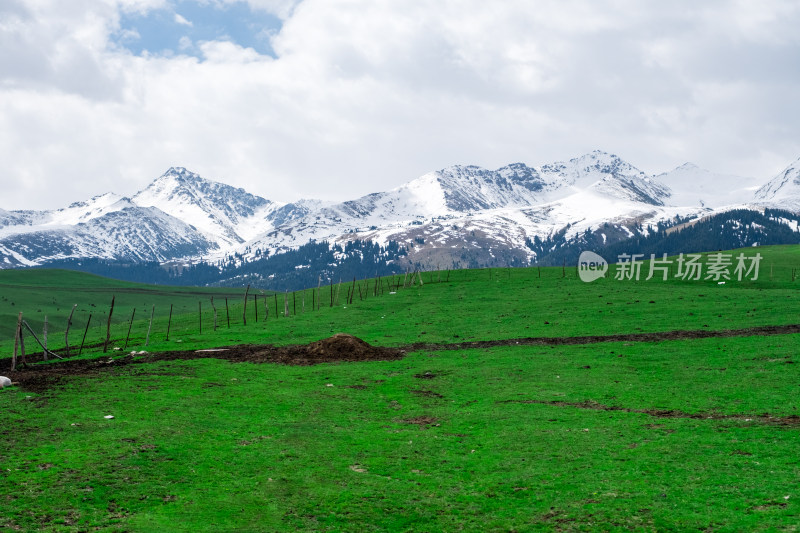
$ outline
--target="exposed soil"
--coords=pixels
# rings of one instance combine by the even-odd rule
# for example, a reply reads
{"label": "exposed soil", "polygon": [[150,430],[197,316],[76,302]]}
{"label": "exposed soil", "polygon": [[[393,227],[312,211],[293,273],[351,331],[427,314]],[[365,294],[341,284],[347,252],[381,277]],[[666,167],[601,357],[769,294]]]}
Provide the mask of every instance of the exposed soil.
{"label": "exposed soil", "polygon": [[532,400],[504,400],[496,403],[514,403],[546,405],[605,411],[618,411],[630,413],[642,413],[658,418],[664,418],[718,420],[734,420],[748,422],[755,422],[781,426],[790,426],[795,427],[800,426],[800,416],[796,415],[784,416],[775,416],[765,413],[759,415],[729,414],[724,414],[713,412],[690,413],[677,410],[640,409],[610,406],[594,402],[575,402]]}
{"label": "exposed soil", "polygon": [[[708,331],[704,330],[679,330],[663,332],[567,337],[540,337],[454,343],[450,344],[417,343],[397,348],[373,346],[358,338],[347,334],[337,334],[329,338],[304,345],[275,346],[271,345],[239,345],[205,350],[175,351],[122,356],[115,359],[103,357],[91,360],[64,360],[44,365],[31,365],[10,373],[11,358],[0,359],[0,372],[27,390],[44,391],[61,377],[96,373],[121,366],[158,361],[183,360],[206,358],[224,359],[232,362],[273,363],[292,365],[310,365],[333,362],[351,362],[401,359],[408,352],[421,350],[436,351],[477,349],[506,346],[547,346],[588,344],[604,342],[653,342],[671,340],[730,337],[800,333],[800,324],[780,326],[766,326],[742,329]],[[438,376],[430,372],[414,376],[421,379],[433,379]],[[41,355],[32,354],[27,358],[31,362],[40,360]]]}
{"label": "exposed soil", "polygon": [[605,342],[656,342],[660,341],[753,336],[765,336],[800,333],[800,323],[781,326],[764,326],[748,328],[723,330],[675,330],[662,332],[561,337],[528,337],[524,338],[482,341],[475,341],[443,344],[429,343],[416,343],[403,347],[407,352],[423,350],[436,351],[474,349],[504,346],[548,346],[589,344]]}
{"label": "exposed soil", "polygon": [[[347,334],[337,334],[331,337],[305,345],[294,345],[277,347],[270,345],[243,345],[203,350],[160,352],[162,353],[144,353],[136,356],[129,354],[118,358],[105,357],[89,360],[64,360],[44,365],[30,365],[26,368],[18,366],[15,372],[3,371],[11,380],[27,390],[38,392],[45,391],[61,378],[67,376],[94,374],[123,366],[160,361],[185,360],[206,358],[223,359],[233,362],[268,363],[307,366],[321,363],[396,360],[405,356],[406,352],[400,349],[373,346],[358,338]],[[10,368],[10,359],[0,362],[0,368]]]}

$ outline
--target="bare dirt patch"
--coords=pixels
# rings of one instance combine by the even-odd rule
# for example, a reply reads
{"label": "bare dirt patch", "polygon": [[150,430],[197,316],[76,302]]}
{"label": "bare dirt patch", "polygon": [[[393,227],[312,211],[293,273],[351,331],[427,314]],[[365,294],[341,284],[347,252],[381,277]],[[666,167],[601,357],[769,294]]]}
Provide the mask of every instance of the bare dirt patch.
{"label": "bare dirt patch", "polygon": [[399,420],[403,423],[416,425],[422,428],[426,429],[433,426],[440,426],[439,421],[437,418],[430,416],[426,416],[422,415],[424,416],[420,416]]}

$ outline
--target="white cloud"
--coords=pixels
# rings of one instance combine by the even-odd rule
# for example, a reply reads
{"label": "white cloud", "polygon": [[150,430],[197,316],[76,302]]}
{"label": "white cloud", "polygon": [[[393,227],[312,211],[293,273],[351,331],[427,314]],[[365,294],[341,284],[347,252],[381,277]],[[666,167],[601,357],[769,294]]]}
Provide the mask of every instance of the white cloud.
{"label": "white cloud", "polygon": [[648,172],[659,172],[689,160],[713,170],[766,177],[800,155],[798,87],[797,7],[790,1],[730,1],[645,3],[635,0],[561,0],[486,2],[475,0],[303,0],[249,0],[250,5],[282,16],[285,26],[271,38],[277,60],[226,41],[182,42],[183,51],[197,46],[202,57],[137,57],[110,44],[122,11],[143,13],[168,7],[167,1],[149,0],[27,0],[11,0],[0,7],[0,158],[3,162],[1,208],[55,207],[109,190],[132,194],[171,165],[181,165],[276,200],[303,197],[347,198],[397,185],[430,170],[459,162],[495,167],[518,160],[539,164],[600,148],[613,151]]}
{"label": "white cloud", "polygon": [[177,24],[186,26],[191,27],[193,26],[193,23],[188,20],[184,17],[178,13],[174,13],[174,20]]}

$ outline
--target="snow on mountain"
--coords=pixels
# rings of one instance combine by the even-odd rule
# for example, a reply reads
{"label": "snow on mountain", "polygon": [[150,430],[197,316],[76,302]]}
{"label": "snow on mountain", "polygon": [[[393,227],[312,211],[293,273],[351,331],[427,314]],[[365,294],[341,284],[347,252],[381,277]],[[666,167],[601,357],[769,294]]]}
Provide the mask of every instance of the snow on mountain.
{"label": "snow on mountain", "polygon": [[770,204],[793,210],[800,208],[800,157],[768,182],[756,191],[755,198],[756,202]]}
{"label": "snow on mountain", "polygon": [[246,192],[243,189],[204,179],[182,167],[173,167],[132,198],[134,204],[145,207],[155,207],[191,225],[222,248],[232,248],[255,235],[259,228],[253,221],[262,219],[279,206],[273,202]]}
{"label": "snow on mountain", "polygon": [[709,172],[688,163],[662,175],[650,176],[613,154],[597,151],[570,160],[534,167],[517,162],[492,171],[474,165],[457,165],[428,173],[392,189],[337,203],[306,199],[282,205],[251,194],[242,189],[207,180],[181,167],[172,167],[129,200],[110,193],[54,211],[0,211],[0,267],[38,264],[57,258],[94,257],[113,259],[168,261],[183,258],[215,260],[233,253],[248,257],[294,249],[311,241],[344,242],[357,239],[372,240],[383,245],[395,240],[409,250],[408,260],[433,266],[462,260],[479,264],[525,264],[535,256],[526,243],[529,239],[557,236],[570,240],[587,231],[599,231],[603,238],[615,239],[645,232],[648,224],[712,214],[737,206],[774,206],[800,212],[800,159],[756,192],[755,180]]}
{"label": "snow on mountain", "polygon": [[666,185],[669,189],[668,205],[675,206],[697,206],[715,208],[734,205],[740,205],[752,201],[758,185],[753,178],[713,173],[699,167],[691,163],[686,163],[670,171],[657,175],[654,179]]}
{"label": "snow on mountain", "polygon": [[550,201],[559,199],[592,187],[605,196],[627,199],[655,205],[662,205],[667,192],[662,185],[654,181],[643,172],[615,155],[600,151],[595,151],[567,162],[558,162],[540,167],[539,172],[545,183],[544,189],[546,196]]}
{"label": "snow on mountain", "polygon": [[96,196],[87,201],[73,203],[69,207],[49,212],[49,217],[41,223],[44,225],[73,225],[91,220],[112,212],[135,206],[129,198],[125,198],[113,193],[107,193],[102,195]]}
{"label": "snow on mountain", "polygon": [[8,235],[0,238],[0,255],[8,266],[41,264],[52,260],[88,257],[129,261],[162,261],[182,257],[193,257],[210,252],[216,248],[216,244],[208,240],[193,228],[156,208],[128,206],[71,226],[58,226],[42,225],[39,230]]}
{"label": "snow on mountain", "polygon": [[[524,248],[525,238],[538,232],[553,232],[567,224],[575,225],[585,220],[599,225],[606,217],[619,218],[628,213],[650,212],[654,206],[662,206],[669,193],[668,189],[615,155],[597,151],[572,160],[536,168],[518,162],[493,171],[474,166],[454,166],[429,173],[389,191],[367,195],[358,199],[311,210],[307,215],[272,227],[243,246],[247,250],[268,250],[273,253],[291,249],[311,240],[343,241],[357,238],[373,240],[382,244],[395,240],[410,246],[423,237],[421,226],[439,228],[428,233],[439,235],[434,241],[446,246],[457,246],[463,230],[477,224],[481,233],[500,247],[513,241],[513,246]],[[533,206],[542,206],[533,211],[532,219],[510,214],[514,210],[529,209]],[[541,213],[559,213],[543,224]],[[510,225],[504,222],[512,219],[518,222]],[[444,235],[446,226],[452,235]]]}

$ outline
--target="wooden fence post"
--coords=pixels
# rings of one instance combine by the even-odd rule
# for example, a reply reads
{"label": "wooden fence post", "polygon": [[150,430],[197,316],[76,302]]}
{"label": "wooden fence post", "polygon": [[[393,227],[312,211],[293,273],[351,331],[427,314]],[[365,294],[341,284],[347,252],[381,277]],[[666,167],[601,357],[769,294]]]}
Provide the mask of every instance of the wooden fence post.
{"label": "wooden fence post", "polygon": [[[166,335],[166,341],[169,341],[169,336],[171,325],[171,320],[173,308],[173,304],[170,304],[170,309],[168,321],[168,325]],[[149,334],[149,327],[148,329],[148,336]]]}
{"label": "wooden fence post", "polygon": [[198,301],[198,306],[199,330],[199,334],[202,334],[202,305],[201,301]]}
{"label": "wooden fence post", "polygon": [[[147,333],[145,346],[149,346],[149,338],[152,326],[154,314],[154,303],[151,311],[151,315],[150,319]],[[170,319],[171,317],[171,311],[170,313]]]}
{"label": "wooden fence post", "polygon": [[[129,327],[126,337],[125,343],[123,349],[124,351],[125,349],[126,351],[129,340],[130,334],[132,327],[132,323],[134,319],[136,310],[134,307],[132,314],[132,316],[130,320]],[[87,332],[88,330],[88,321],[87,323]],[[91,319],[91,315],[90,313],[90,317],[89,321]],[[85,339],[85,334],[84,337]]]}
{"label": "wooden fence post", "polygon": [[115,300],[115,296],[112,295],[112,300],[108,317],[107,328],[107,333],[103,351],[103,353],[106,353],[108,345],[110,338],[110,329],[114,306]]}
{"label": "wooden fence post", "polygon": [[285,290],[284,299],[284,317],[288,317],[289,316],[288,297],[288,289]]}
{"label": "wooden fence post", "polygon": [[43,340],[45,352],[45,356],[46,358],[47,347],[48,339],[47,341],[48,331],[48,319],[47,315],[44,316],[43,335]]}
{"label": "wooden fence post", "polygon": [[69,331],[72,321],[73,314],[78,304],[74,304],[71,311],[69,316],[65,333],[66,354],[68,358],[70,355],[69,341],[68,339]]}
{"label": "wooden fence post", "polygon": [[[92,314],[90,313],[82,340],[81,345],[79,351],[79,357],[82,353],[82,351],[88,331],[92,316]],[[130,334],[130,329],[129,327],[129,333],[127,334]],[[127,339],[126,341],[126,347],[127,345]],[[135,314],[135,310],[134,308],[134,312]],[[131,322],[133,319],[132,317]]]}
{"label": "wooden fence post", "polygon": [[44,352],[44,359],[47,360],[47,355],[53,355],[61,360],[61,357],[54,353],[46,349],[45,348],[43,343],[39,339],[36,334],[27,322],[23,319],[22,324],[29,332],[33,337],[36,342],[43,348]]}
{"label": "wooden fence post", "polygon": [[248,283],[245,293],[244,300],[243,319],[243,323],[246,327],[247,324],[246,317],[246,311],[248,296],[250,286]]}
{"label": "wooden fence post", "polygon": [[226,316],[227,322],[227,326],[229,330],[230,327],[230,320],[229,313],[228,300],[226,296],[225,300]]}
{"label": "wooden fence post", "polygon": [[255,319],[256,324],[258,321],[258,309],[257,298],[257,294],[254,294],[254,303]]}
{"label": "wooden fence post", "polygon": [[26,360],[26,354],[24,342],[24,336],[22,331],[22,327],[20,325],[19,332],[19,336],[21,356],[21,362],[23,366],[23,367],[27,367]]}
{"label": "wooden fence post", "polygon": [[218,330],[217,329],[217,311],[214,302],[213,295],[210,299],[212,308],[214,321],[213,324],[214,331]]}

